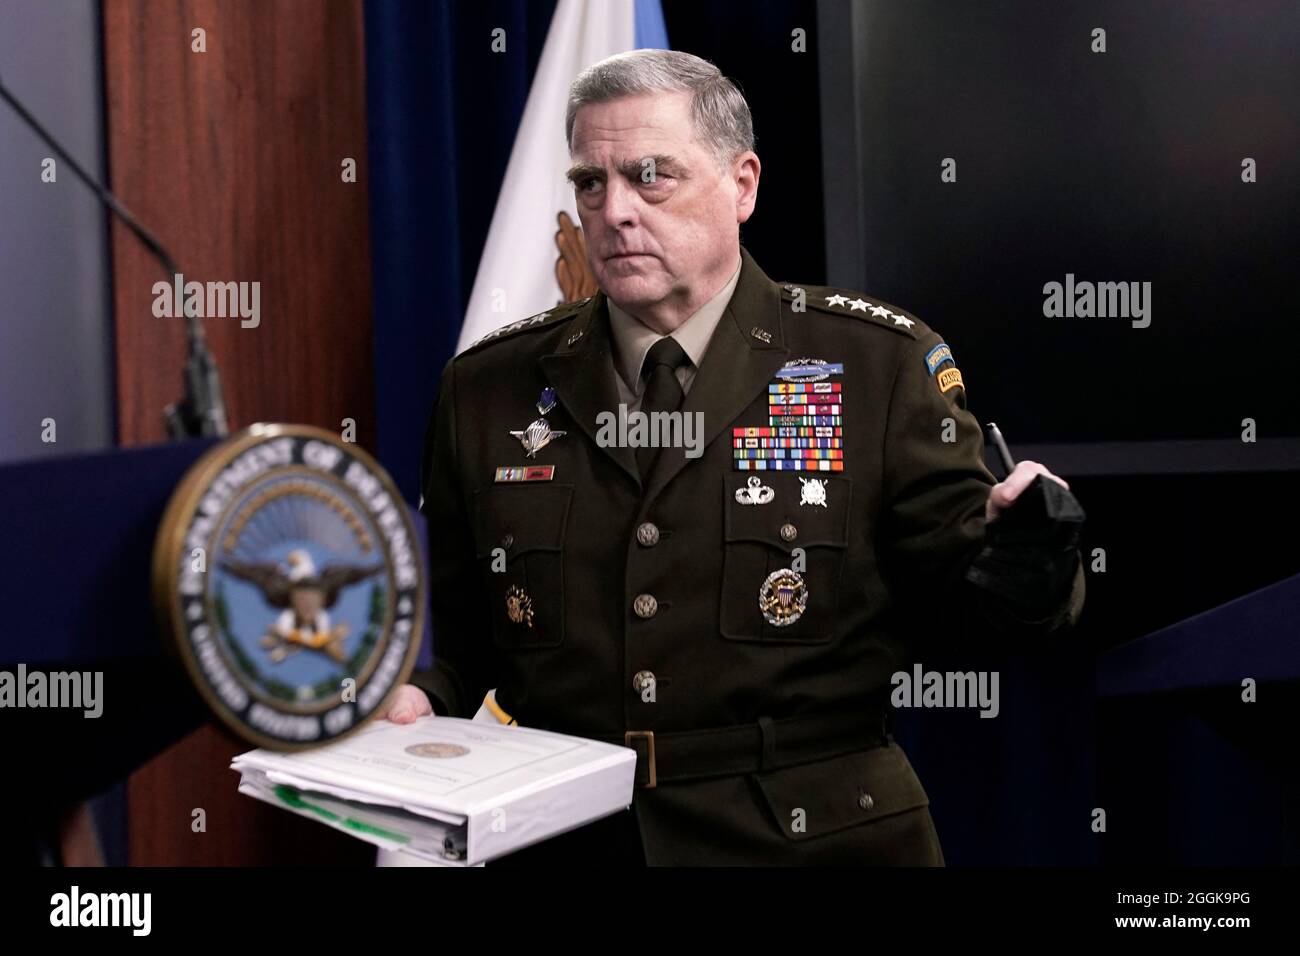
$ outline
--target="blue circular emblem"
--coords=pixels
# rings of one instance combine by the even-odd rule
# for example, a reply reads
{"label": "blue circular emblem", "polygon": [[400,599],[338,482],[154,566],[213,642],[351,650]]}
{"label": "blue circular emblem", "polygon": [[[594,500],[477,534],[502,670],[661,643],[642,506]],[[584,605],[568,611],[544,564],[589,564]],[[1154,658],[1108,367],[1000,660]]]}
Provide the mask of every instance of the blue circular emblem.
{"label": "blue circular emblem", "polygon": [[403,499],[383,469],[365,452],[321,429],[305,426],[257,425],[214,448],[195,464],[172,497],[160,528],[154,554],[156,601],[181,659],[200,693],[222,721],[251,742],[281,750],[298,749],[341,738],[381,711],[393,690],[408,679],[418,653],[425,611],[425,578],[416,532]]}

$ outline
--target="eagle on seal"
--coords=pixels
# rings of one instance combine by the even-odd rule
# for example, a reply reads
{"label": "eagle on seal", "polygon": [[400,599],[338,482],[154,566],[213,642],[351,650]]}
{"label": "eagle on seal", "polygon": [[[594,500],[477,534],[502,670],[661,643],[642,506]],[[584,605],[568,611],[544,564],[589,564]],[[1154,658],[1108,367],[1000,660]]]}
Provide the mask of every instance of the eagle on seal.
{"label": "eagle on seal", "polygon": [[331,626],[328,611],[337,601],[342,590],[381,571],[384,565],[363,566],[336,564],[318,570],[309,552],[297,548],[288,555],[286,564],[225,561],[220,566],[232,576],[257,586],[270,606],[284,609],[269,627],[261,642],[272,662],[278,663],[303,649],[323,653],[341,664],[345,659],[343,642],[349,632],[346,624]]}

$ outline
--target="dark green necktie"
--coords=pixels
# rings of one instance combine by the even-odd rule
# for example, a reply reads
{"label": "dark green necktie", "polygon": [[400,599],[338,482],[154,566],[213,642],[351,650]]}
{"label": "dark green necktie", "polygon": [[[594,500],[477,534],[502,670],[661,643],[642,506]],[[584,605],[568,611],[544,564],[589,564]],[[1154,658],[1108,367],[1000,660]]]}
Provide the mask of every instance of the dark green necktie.
{"label": "dark green necktie", "polygon": [[[650,348],[646,356],[641,373],[646,382],[640,410],[648,415],[654,412],[673,412],[679,409],[685,396],[675,371],[690,361],[679,342],[667,335]],[[636,449],[636,458],[643,481],[648,480],[661,449],[650,446],[643,446]]]}

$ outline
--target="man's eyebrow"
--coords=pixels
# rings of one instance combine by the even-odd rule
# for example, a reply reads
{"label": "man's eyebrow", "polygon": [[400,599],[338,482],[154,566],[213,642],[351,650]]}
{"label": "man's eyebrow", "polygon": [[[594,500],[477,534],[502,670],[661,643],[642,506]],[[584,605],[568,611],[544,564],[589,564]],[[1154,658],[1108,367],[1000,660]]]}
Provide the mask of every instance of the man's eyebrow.
{"label": "man's eyebrow", "polygon": [[[640,179],[647,160],[651,160],[655,171],[662,169],[674,176],[684,178],[684,169],[679,163],[676,157],[666,154],[656,154],[638,159],[626,160],[618,165],[618,172],[628,179]],[[574,184],[587,177],[603,178],[605,174],[604,168],[598,165],[589,163],[576,163],[566,172],[566,179]]]}
{"label": "man's eyebrow", "polygon": [[604,176],[604,171],[602,167],[588,163],[576,163],[566,172],[566,179],[572,183],[576,183],[581,179],[592,176]]}
{"label": "man's eyebrow", "polygon": [[664,154],[657,154],[637,159],[625,161],[619,165],[619,171],[628,179],[640,178],[645,167],[646,160],[650,160],[655,171],[663,169],[672,175],[681,176],[682,170],[675,156]]}

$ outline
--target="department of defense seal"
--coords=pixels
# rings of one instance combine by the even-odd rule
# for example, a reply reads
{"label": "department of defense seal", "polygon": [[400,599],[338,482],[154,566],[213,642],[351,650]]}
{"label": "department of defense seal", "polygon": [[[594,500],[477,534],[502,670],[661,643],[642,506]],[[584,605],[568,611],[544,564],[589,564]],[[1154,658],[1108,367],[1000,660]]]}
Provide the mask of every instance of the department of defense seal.
{"label": "department of defense seal", "polygon": [[195,685],[217,716],[243,738],[277,751],[301,749],[335,740],[361,727],[409,676],[419,649],[426,604],[425,574],[415,530],[402,497],[381,467],[364,451],[319,428],[288,425],[256,425],[213,448],[192,467],[173,494],[159,529],[153,560],[155,600],[162,624]]}

